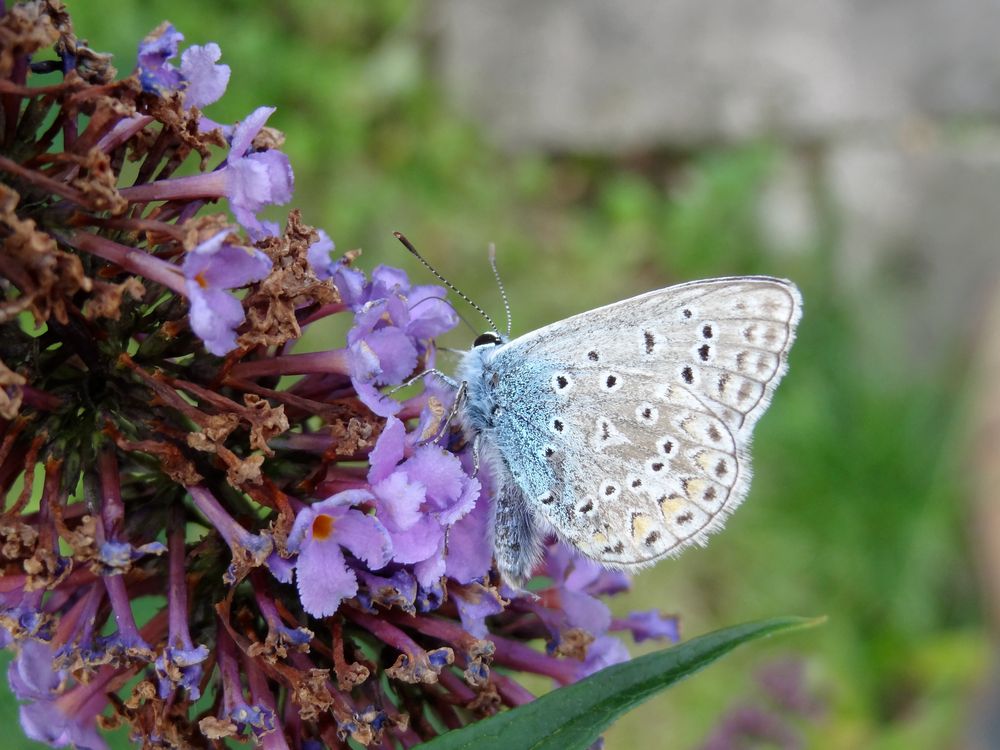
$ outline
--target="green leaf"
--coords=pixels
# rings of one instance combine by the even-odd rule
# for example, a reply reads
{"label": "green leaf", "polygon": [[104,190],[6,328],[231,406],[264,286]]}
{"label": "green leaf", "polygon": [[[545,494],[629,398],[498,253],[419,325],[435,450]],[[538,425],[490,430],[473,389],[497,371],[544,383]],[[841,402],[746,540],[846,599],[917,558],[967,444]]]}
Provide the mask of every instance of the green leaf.
{"label": "green leaf", "polygon": [[621,715],[661,690],[694,673],[742,644],[777,633],[813,626],[822,622],[824,618],[813,619],[786,617],[748,623],[712,632],[676,646],[609,667],[577,683],[553,691],[527,704],[458,730],[451,731],[419,746],[423,750],[577,750],[585,750]]}

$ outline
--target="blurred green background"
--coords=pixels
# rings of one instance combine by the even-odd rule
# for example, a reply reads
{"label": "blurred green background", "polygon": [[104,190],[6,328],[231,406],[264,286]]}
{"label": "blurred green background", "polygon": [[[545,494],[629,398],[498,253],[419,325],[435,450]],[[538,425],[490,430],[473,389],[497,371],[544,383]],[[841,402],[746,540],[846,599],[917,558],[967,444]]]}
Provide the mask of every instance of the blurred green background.
{"label": "blurred green background", "polygon": [[[698,747],[732,708],[761,703],[753,672],[774,659],[804,659],[808,681],[826,709],[796,725],[810,748],[938,748],[961,745],[992,657],[963,528],[967,507],[963,460],[962,357],[944,367],[906,368],[899,333],[882,329],[867,295],[839,288],[833,269],[839,218],[831,211],[812,240],[792,253],[772,253],[758,225],[758,196],[789,148],[778,142],[756,142],[684,153],[654,152],[615,157],[582,154],[504,153],[450,107],[435,79],[434,45],[424,4],[404,0],[256,2],[68,2],[78,34],[96,49],[111,51],[121,72],[133,66],[137,41],[167,18],[193,43],[218,42],[233,72],[227,95],[206,111],[215,120],[232,123],[263,103],[279,107],[269,124],[283,131],[296,176],[296,197],[307,222],[326,229],[341,249],[362,248],[361,268],[387,263],[406,268],[417,281],[430,280],[390,235],[402,230],[441,271],[499,318],[503,311],[487,264],[486,245],[494,241],[513,310],[515,335],[570,314],[679,281],[718,275],[762,273],[795,279],[804,293],[805,313],[787,376],[755,435],[755,480],[749,500],[710,545],[638,575],[633,592],[614,605],[619,611],[655,607],[679,613],[686,636],[751,619],[782,614],[829,615],[827,626],[741,651],[635,712],[608,733],[607,748]],[[0,723],[16,721],[16,708],[4,694]],[[472,334],[462,329],[446,344],[467,347]],[[10,735],[5,748],[35,747]]]}

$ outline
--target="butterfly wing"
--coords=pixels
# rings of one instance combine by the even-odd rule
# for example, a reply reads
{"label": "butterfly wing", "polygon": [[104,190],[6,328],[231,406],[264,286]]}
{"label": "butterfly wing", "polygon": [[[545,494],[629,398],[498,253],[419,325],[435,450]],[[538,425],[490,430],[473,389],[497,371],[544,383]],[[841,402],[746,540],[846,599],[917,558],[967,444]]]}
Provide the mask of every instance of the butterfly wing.
{"label": "butterfly wing", "polygon": [[497,373],[496,394],[502,413],[497,425],[497,446],[521,487],[533,513],[548,522],[560,536],[593,559],[613,567],[641,566],[705,540],[746,497],[751,473],[749,451],[752,429],[786,370],[786,359],[801,313],[801,296],[791,282],[767,277],[734,277],[692,282],[657,291],[578,315],[535,331],[500,348],[488,369]]}

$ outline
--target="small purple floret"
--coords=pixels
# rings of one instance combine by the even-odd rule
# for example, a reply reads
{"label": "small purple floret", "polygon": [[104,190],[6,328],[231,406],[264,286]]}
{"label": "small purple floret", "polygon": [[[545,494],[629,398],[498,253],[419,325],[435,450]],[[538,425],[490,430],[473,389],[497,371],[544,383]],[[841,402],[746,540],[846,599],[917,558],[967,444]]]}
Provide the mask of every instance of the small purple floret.
{"label": "small purple floret", "polygon": [[276,724],[274,711],[264,706],[240,703],[227,712],[228,717],[243,731],[249,729],[258,739],[275,730]]}
{"label": "small purple floret", "polygon": [[152,32],[140,42],[138,49],[138,73],[140,82],[144,91],[161,95],[178,90],[184,81],[181,72],[168,61],[177,56],[179,44],[185,37],[170,24],[163,24]]}
{"label": "small purple floret", "polygon": [[[166,647],[156,660],[154,665],[158,680],[158,691],[161,698],[166,699],[176,687],[183,687],[192,701],[197,701],[201,697],[200,685],[202,674],[202,664],[208,657],[210,652],[206,646],[200,645],[192,648],[182,648]],[[175,671],[181,675],[179,681],[175,684],[171,676]]]}
{"label": "small purple floret", "polygon": [[134,561],[148,554],[160,555],[167,551],[166,546],[159,542],[153,542],[135,547],[129,543],[108,541],[101,544],[98,560],[102,568],[102,575],[116,575],[125,572]]}
{"label": "small purple floret", "polygon": [[297,553],[296,576],[300,599],[306,611],[319,618],[334,614],[343,599],[353,597],[358,591],[357,575],[348,565],[342,550],[346,549],[373,570],[381,569],[391,558],[393,549],[389,533],[378,519],[350,507],[350,505],[370,500],[371,494],[357,490],[343,492],[306,508],[298,514],[287,543],[288,549]]}
{"label": "small purple floret", "polygon": [[333,277],[342,298],[355,312],[355,324],[348,336],[348,349],[351,355],[352,382],[361,400],[379,416],[390,416],[398,411],[398,404],[378,392],[377,387],[402,383],[416,368],[422,355],[427,353],[430,340],[454,327],[458,321],[457,315],[444,299],[446,291],[436,286],[411,287],[405,272],[380,265],[373,271],[370,282],[362,285],[363,277],[347,268],[334,269]]}
{"label": "small purple floret", "polygon": [[62,677],[53,667],[53,651],[47,644],[27,638],[21,644],[19,654],[10,664],[8,670],[8,678],[12,692],[20,700],[48,700],[54,696],[60,684]]}
{"label": "small purple floret", "polygon": [[371,456],[369,478],[379,518],[383,521],[393,540],[393,559],[398,563],[415,565],[414,573],[421,587],[432,593],[446,570],[444,551],[445,530],[471,511],[479,497],[481,487],[478,480],[469,476],[456,456],[433,445],[420,445],[405,459],[405,427],[401,421],[390,416]]}
{"label": "small purple floret", "polygon": [[621,620],[616,620],[612,628],[614,630],[627,630],[631,631],[634,641],[640,643],[646,640],[659,640],[666,639],[675,643],[680,640],[679,622],[676,616],[662,614],[655,610],[631,612],[628,617]]}
{"label": "small purple floret", "polygon": [[259,220],[256,215],[264,206],[275,204],[285,204],[291,200],[294,180],[288,156],[274,149],[252,153],[252,142],[276,108],[259,107],[235,127],[232,134],[231,149],[227,159],[226,192],[232,212],[254,241],[279,234],[277,223]]}
{"label": "small purple floret", "polygon": [[236,329],[244,320],[243,304],[228,291],[265,278],[271,269],[271,260],[262,251],[229,243],[230,230],[223,230],[197,246],[186,255],[183,266],[191,308],[190,317],[192,329],[204,342],[207,350],[221,357],[236,347]]}

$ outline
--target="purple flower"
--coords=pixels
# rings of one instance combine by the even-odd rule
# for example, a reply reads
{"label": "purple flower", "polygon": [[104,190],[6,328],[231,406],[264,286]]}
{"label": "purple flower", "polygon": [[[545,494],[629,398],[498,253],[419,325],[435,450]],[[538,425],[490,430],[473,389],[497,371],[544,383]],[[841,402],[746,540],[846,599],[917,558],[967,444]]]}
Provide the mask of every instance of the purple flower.
{"label": "purple flower", "polygon": [[229,241],[230,233],[227,228],[198,245],[186,255],[183,265],[190,305],[190,318],[192,329],[204,342],[207,350],[221,357],[236,347],[236,328],[245,320],[242,303],[227,291],[263,279],[271,270],[271,260],[259,250],[234,244]]}
{"label": "purple flower", "polygon": [[79,686],[57,697],[41,698],[20,706],[19,715],[22,728],[29,738],[56,747],[70,746],[79,750],[106,750],[107,745],[97,731],[96,718],[107,702],[106,694],[107,682],[114,673],[109,671],[91,683]]}
{"label": "purple flower", "polygon": [[611,629],[616,631],[627,630],[631,632],[634,640],[637,644],[651,639],[658,640],[667,639],[675,643],[680,640],[679,624],[677,616],[665,615],[656,610],[631,612],[627,618],[614,620]]}
{"label": "purple flower", "polygon": [[279,229],[276,223],[259,220],[256,215],[266,205],[287,203],[291,198],[294,179],[288,156],[274,149],[252,151],[253,141],[275,109],[274,107],[260,107],[233,128],[230,151],[224,167],[211,172],[162,180],[119,189],[120,195],[130,201],[143,202],[165,200],[213,199],[225,196],[235,217],[255,242],[276,234]]}
{"label": "purple flower", "polygon": [[148,554],[161,555],[168,549],[161,542],[152,542],[137,546],[124,542],[107,541],[101,544],[97,560],[102,570],[102,575],[109,575],[120,574],[128,570],[133,562]]}
{"label": "purple flower", "polygon": [[21,643],[18,655],[10,664],[8,670],[8,678],[12,692],[20,700],[46,700],[52,698],[56,693],[62,678],[53,666],[53,652],[49,645],[32,639],[25,639]]}
{"label": "purple flower", "polygon": [[418,587],[415,579],[408,571],[400,569],[388,577],[377,576],[366,571],[358,571],[358,575],[363,585],[362,590],[358,596],[360,602],[369,612],[377,612],[376,605],[387,608],[396,607],[410,614],[415,614],[416,610],[415,605]]}
{"label": "purple flower", "polygon": [[275,731],[276,727],[275,713],[271,708],[239,701],[237,705],[227,711],[227,715],[238,727],[241,734],[249,729],[259,742],[264,736]]}
{"label": "purple flower", "polygon": [[536,602],[525,605],[535,611],[548,628],[552,638],[549,645],[550,650],[555,650],[561,644],[564,633],[569,629],[579,629],[599,638],[605,634],[611,625],[611,614],[606,605],[595,596],[595,591],[606,585],[607,570],[558,542],[549,547],[545,561],[546,571],[554,583],[548,595],[558,599],[559,607],[544,607]]}
{"label": "purple flower", "polygon": [[201,697],[200,684],[203,672],[202,664],[208,657],[210,653],[205,644],[190,648],[177,648],[167,645],[156,659],[154,666],[159,682],[159,694],[161,698],[167,698],[176,685],[186,689],[191,700],[196,701]]}
{"label": "purple flower", "polygon": [[226,194],[230,202],[231,209],[239,222],[255,241],[278,234],[279,228],[276,223],[259,220],[256,215],[265,205],[284,204],[291,200],[293,185],[293,173],[287,156],[282,152],[272,149],[259,152],[251,152],[252,142],[276,108],[272,107],[259,107],[234,128],[226,171]]}
{"label": "purple flower", "polygon": [[470,512],[455,522],[449,529],[447,553],[445,559],[447,576],[461,583],[469,583],[481,580],[487,577],[492,566],[492,546],[484,541],[489,539],[491,514],[490,507],[490,498],[486,490],[481,490],[474,507]]}
{"label": "purple flower", "polygon": [[500,614],[504,609],[505,602],[499,594],[496,589],[480,585],[472,585],[461,587],[454,587],[449,590],[450,595],[456,605],[463,627],[468,633],[477,638],[484,639],[488,637],[488,629],[485,622],[485,618],[492,615]]}
{"label": "purple flower", "polygon": [[579,668],[578,679],[582,679],[609,666],[627,661],[630,657],[627,649],[621,640],[613,636],[604,635],[598,638],[588,645],[585,658]]}
{"label": "purple flower", "polygon": [[202,108],[218,100],[224,93],[229,81],[231,71],[229,65],[217,64],[222,54],[218,44],[210,43],[204,46],[192,46],[183,52],[180,69],[168,62],[177,56],[179,44],[185,37],[170,24],[162,24],[145,38],[139,45],[137,67],[140,83],[145,91],[163,96],[168,93],[181,90],[185,92],[185,104],[189,107]]}
{"label": "purple flower", "polygon": [[[85,715],[71,714],[63,710],[57,701],[37,701],[20,706],[19,712],[20,723],[27,737],[33,740],[45,743],[53,747],[71,747],[77,750],[107,750],[107,745],[98,732],[96,725],[96,714]],[[105,702],[102,695],[102,707]]]}
{"label": "purple flower", "polygon": [[392,544],[389,534],[378,519],[349,507],[370,500],[372,496],[364,490],[349,490],[308,507],[298,514],[288,540],[288,550],[298,553],[296,576],[300,599],[306,611],[319,618],[334,614],[343,599],[353,597],[358,591],[357,575],[348,565],[341,548],[346,549],[374,570],[382,568],[392,556]]}
{"label": "purple flower", "polygon": [[168,61],[177,55],[179,44],[185,37],[170,24],[165,22],[155,29],[140,42],[138,49],[138,73],[140,82],[144,91],[161,95],[178,90],[183,82],[182,74]]}
{"label": "purple flower", "polygon": [[470,512],[478,499],[481,487],[479,481],[466,474],[458,457],[433,445],[420,445],[405,460],[406,436],[404,424],[394,417],[390,417],[370,457],[369,481],[379,516],[392,536],[394,561],[404,564],[414,564],[414,574],[422,587],[432,588],[445,573],[446,565],[444,553],[445,530]]}
{"label": "purple flower", "polygon": [[359,277],[347,268],[334,271],[334,278],[343,299],[355,312],[355,324],[348,336],[352,382],[362,401],[380,416],[388,416],[398,411],[399,405],[378,393],[378,386],[399,384],[415,370],[422,356],[429,353],[429,340],[455,327],[458,321],[457,315],[445,300],[445,290],[435,286],[411,287],[405,272],[379,265],[374,271],[369,282],[361,287]]}

